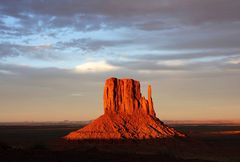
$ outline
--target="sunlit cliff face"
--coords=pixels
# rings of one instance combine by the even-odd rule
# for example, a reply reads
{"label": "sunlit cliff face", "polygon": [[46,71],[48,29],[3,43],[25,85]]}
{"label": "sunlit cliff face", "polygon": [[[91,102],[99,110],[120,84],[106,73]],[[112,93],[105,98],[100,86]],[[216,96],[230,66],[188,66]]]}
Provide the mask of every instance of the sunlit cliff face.
{"label": "sunlit cliff face", "polygon": [[123,79],[111,78],[106,81],[104,91],[104,112],[107,113],[122,113],[131,114],[129,115],[136,113],[136,111],[139,111],[152,116],[155,117],[156,115],[153,107],[153,103],[151,93],[151,87],[152,86],[148,85],[148,99],[146,100],[144,96],[141,95],[140,84],[140,83],[141,82],[130,79]]}

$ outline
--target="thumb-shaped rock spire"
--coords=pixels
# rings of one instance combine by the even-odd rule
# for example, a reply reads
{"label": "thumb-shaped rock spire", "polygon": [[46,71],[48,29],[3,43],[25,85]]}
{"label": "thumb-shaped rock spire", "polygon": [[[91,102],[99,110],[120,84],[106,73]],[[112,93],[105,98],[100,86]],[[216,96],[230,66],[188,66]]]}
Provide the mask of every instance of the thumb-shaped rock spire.
{"label": "thumb-shaped rock spire", "polygon": [[148,98],[149,110],[149,114],[152,116],[156,116],[153,106],[152,95],[151,85],[148,85]]}

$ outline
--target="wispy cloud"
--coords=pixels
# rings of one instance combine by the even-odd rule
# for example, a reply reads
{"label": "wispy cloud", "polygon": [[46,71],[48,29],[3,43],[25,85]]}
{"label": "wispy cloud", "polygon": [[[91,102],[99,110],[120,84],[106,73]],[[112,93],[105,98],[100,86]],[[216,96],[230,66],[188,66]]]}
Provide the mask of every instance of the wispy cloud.
{"label": "wispy cloud", "polygon": [[83,97],[85,95],[82,93],[73,93],[69,96],[76,97]]}
{"label": "wispy cloud", "polygon": [[87,62],[82,64],[75,67],[75,72],[80,73],[84,73],[99,72],[105,72],[117,70],[118,68],[119,67],[108,64],[106,61],[97,61],[95,62]]}
{"label": "wispy cloud", "polygon": [[0,68],[0,74],[9,75],[14,75],[17,74],[13,72],[8,70],[1,70]]}

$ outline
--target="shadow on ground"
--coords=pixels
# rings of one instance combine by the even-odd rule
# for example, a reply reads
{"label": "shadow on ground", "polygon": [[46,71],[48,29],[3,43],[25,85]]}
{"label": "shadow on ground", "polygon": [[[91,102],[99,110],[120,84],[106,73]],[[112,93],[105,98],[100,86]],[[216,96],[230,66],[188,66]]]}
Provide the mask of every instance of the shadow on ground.
{"label": "shadow on ground", "polygon": [[0,145],[0,155],[1,161],[13,161],[36,162],[76,162],[80,161],[99,162],[112,162],[110,161],[119,162],[153,162],[157,161],[166,162],[214,162],[221,161],[221,159],[214,159],[215,156],[208,156],[215,153],[209,147],[203,143],[188,138],[186,139],[180,139],[172,138],[170,139],[164,139],[142,140],[89,140],[73,141],[69,141],[62,139],[58,139],[52,142],[47,145],[38,143],[27,148],[15,148],[11,147],[6,144],[2,143]]}
{"label": "shadow on ground", "polygon": [[163,162],[236,162],[240,161],[240,157],[239,153],[240,147],[240,135],[223,135],[209,134],[208,132],[216,131],[235,130],[239,130],[240,126],[225,126],[227,127],[211,126],[178,126],[179,129],[189,135],[187,138],[175,138],[146,140],[95,140],[73,141],[69,141],[59,138],[74,130],[79,129],[79,125],[74,126],[70,125],[62,126],[0,126],[0,142],[0,155],[0,161],[5,162],[17,162],[21,161],[28,162],[76,162],[80,161],[93,162],[109,161],[124,162],[146,162],[156,161]]}

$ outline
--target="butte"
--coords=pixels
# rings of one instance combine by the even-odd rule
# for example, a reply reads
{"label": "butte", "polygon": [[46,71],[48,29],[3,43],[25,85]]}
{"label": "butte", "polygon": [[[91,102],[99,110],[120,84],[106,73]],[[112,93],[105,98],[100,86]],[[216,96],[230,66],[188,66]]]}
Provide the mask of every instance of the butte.
{"label": "butte", "polygon": [[141,93],[140,88],[140,82],[132,79],[124,79],[110,78],[106,80],[104,90],[104,114],[86,126],[76,131],[70,133],[63,138],[70,140],[105,140],[114,139],[118,140],[129,139],[137,140],[150,139],[156,139],[174,137],[185,137],[184,134],[174,129],[169,127],[157,118],[154,109],[151,93],[151,85],[148,86],[148,96],[147,100]]}

